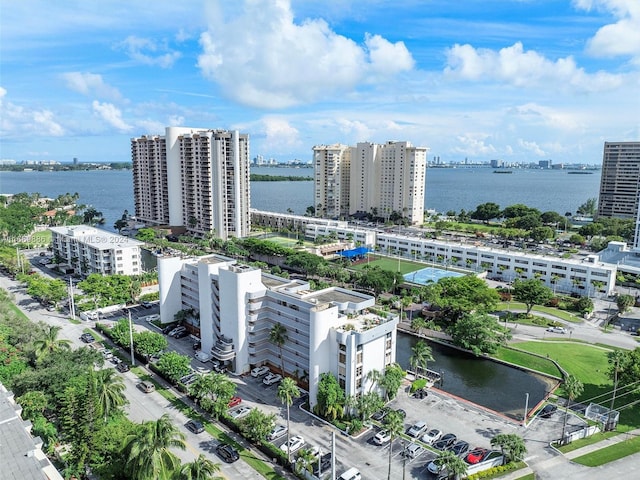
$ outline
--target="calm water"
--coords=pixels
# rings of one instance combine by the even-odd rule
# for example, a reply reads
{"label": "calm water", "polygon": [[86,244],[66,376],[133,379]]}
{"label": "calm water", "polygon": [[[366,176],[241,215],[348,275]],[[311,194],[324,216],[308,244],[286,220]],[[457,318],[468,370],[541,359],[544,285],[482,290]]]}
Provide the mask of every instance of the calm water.
{"label": "calm water", "polygon": [[[527,393],[530,393],[528,406],[530,410],[547,395],[556,384],[556,382],[539,375],[526,372],[458,351],[436,343],[430,343],[435,361],[428,364],[428,369],[443,373],[443,383],[438,388],[515,419],[522,419]],[[396,354],[398,363],[404,368],[409,368],[409,358],[413,347],[419,339],[398,331]]]}
{"label": "calm water", "polygon": [[[514,170],[512,174],[494,174],[492,168],[435,169],[427,170],[425,208],[443,212],[450,210],[474,210],[477,205],[487,202],[494,202],[503,207],[520,203],[545,211],[552,210],[564,215],[567,211],[575,213],[576,209],[589,198],[598,196],[600,177],[599,170],[591,175],[570,175],[563,171],[539,170]],[[43,196],[54,197],[66,193],[80,193],[80,203],[92,206],[103,213],[106,219],[105,228],[112,229],[113,224],[126,209],[133,214],[132,172],[128,171],[73,171],[69,172],[0,172],[0,193],[38,192]],[[284,213],[291,209],[298,214],[303,214],[308,206],[313,205],[313,181],[297,182],[253,182],[251,186],[251,204],[253,208]],[[313,176],[313,169],[276,168],[260,167],[251,169],[255,173],[282,175]]]}

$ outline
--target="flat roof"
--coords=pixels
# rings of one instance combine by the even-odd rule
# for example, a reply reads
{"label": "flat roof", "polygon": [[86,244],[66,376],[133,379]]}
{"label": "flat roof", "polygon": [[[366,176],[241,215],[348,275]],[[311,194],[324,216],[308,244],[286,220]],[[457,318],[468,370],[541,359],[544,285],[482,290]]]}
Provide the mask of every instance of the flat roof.
{"label": "flat roof", "polygon": [[101,250],[108,250],[120,247],[126,248],[135,247],[142,247],[145,243],[122,235],[111,232],[84,225],[72,226],[48,227],[51,231],[64,236],[75,239],[85,244]]}
{"label": "flat roof", "polygon": [[373,297],[355,292],[347,290],[332,288],[310,293],[309,295],[304,297],[305,300],[316,299],[318,303],[332,303],[330,302],[341,303],[350,302],[355,303],[359,303]]}

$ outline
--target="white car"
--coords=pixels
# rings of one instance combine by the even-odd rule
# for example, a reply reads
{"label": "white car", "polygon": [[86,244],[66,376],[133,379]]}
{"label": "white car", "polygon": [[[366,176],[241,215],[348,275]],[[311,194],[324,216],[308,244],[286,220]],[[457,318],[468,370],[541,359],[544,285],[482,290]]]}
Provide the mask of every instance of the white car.
{"label": "white car", "polygon": [[247,406],[243,406],[235,410],[230,411],[229,414],[232,418],[237,420],[238,419],[242,418],[250,413],[251,409],[251,407]]}
{"label": "white car", "polygon": [[270,441],[272,441],[286,434],[287,432],[287,427],[283,425],[276,425],[271,431],[266,438]]}
{"label": "white car", "polygon": [[426,443],[426,444],[430,445],[434,443],[438,440],[439,440],[443,433],[441,430],[435,429],[431,429],[421,437],[422,442]]}
{"label": "white car", "polygon": [[261,367],[256,367],[251,370],[251,376],[256,378],[265,375],[270,372],[269,368],[266,366],[259,366]]}
{"label": "white car", "polygon": [[159,321],[160,319],[160,315],[158,314],[153,314],[145,317],[146,322],[151,323],[154,321]]}
{"label": "white car", "polygon": [[411,443],[410,445],[406,447],[405,454],[408,458],[416,459],[420,454],[421,455],[424,450],[424,448],[418,444],[414,443]]}
{"label": "white car", "polygon": [[271,385],[275,384],[281,381],[282,380],[282,376],[278,374],[276,374],[270,373],[270,374],[266,376],[263,380],[263,384],[268,386]]}
{"label": "white car", "polygon": [[295,452],[304,446],[305,442],[304,438],[300,435],[296,435],[292,437],[286,442],[280,446],[281,450],[286,453],[293,453]]}
{"label": "white car", "polygon": [[410,427],[408,431],[407,430],[407,435],[418,438],[419,437],[428,429],[426,422],[420,421]]}
{"label": "white car", "polygon": [[556,333],[565,334],[566,332],[565,328],[556,326],[553,326],[546,329],[549,332]]}
{"label": "white car", "polygon": [[380,431],[376,433],[372,440],[375,444],[379,445],[383,445],[387,443],[391,440],[391,436],[389,432],[386,430],[380,430]]}

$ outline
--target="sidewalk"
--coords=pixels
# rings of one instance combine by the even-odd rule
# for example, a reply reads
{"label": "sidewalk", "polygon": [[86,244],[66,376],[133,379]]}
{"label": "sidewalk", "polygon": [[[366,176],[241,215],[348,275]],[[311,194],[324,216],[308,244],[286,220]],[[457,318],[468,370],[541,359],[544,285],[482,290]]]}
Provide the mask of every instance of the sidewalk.
{"label": "sidewalk", "polygon": [[635,430],[620,434],[615,436],[601,441],[594,444],[583,447],[564,454],[565,457],[570,460],[593,452],[619,443],[623,441],[640,435],[640,428]]}

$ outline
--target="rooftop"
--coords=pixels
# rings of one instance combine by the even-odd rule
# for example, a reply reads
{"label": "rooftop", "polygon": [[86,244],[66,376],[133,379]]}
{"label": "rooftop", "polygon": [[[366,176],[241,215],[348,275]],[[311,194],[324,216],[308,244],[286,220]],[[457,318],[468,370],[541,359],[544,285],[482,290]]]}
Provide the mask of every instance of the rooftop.
{"label": "rooftop", "polygon": [[102,250],[109,250],[118,247],[126,248],[137,247],[141,247],[145,244],[137,240],[93,227],[85,225],[79,225],[75,226],[70,226],[50,227],[49,229],[55,233],[76,239],[81,242],[95,248]]}

